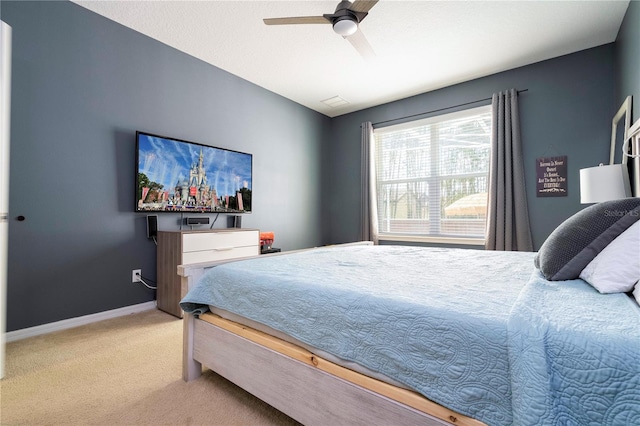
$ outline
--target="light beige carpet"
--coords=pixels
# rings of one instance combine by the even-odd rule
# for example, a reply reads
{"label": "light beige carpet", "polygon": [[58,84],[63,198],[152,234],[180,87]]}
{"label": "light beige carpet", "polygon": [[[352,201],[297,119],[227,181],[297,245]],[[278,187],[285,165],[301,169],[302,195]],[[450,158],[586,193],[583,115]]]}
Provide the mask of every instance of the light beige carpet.
{"label": "light beige carpet", "polygon": [[207,369],[201,378],[186,384],[181,377],[182,335],[182,321],[157,309],[76,328],[13,342],[7,345],[5,378],[0,382],[0,425],[7,425],[298,425],[293,420]]}

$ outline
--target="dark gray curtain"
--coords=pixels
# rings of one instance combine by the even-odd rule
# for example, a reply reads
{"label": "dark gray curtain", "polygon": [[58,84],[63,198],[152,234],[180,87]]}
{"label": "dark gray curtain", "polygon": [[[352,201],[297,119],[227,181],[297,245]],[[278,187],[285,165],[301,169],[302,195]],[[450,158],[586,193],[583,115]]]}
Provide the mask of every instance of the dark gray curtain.
{"label": "dark gray curtain", "polygon": [[361,239],[364,241],[373,241],[376,245],[378,242],[378,222],[376,201],[376,197],[374,151],[373,144],[374,140],[373,131],[373,127],[371,122],[366,122],[361,125],[362,130],[361,141],[361,192],[362,196],[361,201]]}
{"label": "dark gray curtain", "polygon": [[489,201],[487,219],[487,236],[485,245],[486,249],[509,251],[533,251],[525,187],[523,158],[518,107],[518,95],[515,88],[507,91],[494,94],[492,98],[492,106],[493,114],[492,123],[493,131],[491,145],[491,157],[489,179]]}

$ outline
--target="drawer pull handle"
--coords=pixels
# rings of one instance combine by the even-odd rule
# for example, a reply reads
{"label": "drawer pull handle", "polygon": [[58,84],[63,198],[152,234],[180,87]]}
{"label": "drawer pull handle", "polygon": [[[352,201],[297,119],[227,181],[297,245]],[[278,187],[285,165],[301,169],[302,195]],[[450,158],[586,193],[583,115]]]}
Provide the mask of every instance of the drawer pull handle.
{"label": "drawer pull handle", "polygon": [[213,250],[215,251],[229,251],[233,250],[233,247],[224,247],[222,248],[217,248]]}

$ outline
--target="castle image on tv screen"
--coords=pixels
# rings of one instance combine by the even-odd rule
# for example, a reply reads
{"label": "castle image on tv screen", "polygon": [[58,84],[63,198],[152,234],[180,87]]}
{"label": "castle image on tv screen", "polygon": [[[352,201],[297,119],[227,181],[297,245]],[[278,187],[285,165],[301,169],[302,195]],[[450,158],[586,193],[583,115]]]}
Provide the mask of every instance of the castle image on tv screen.
{"label": "castle image on tv screen", "polygon": [[139,132],[137,136],[138,147],[137,156],[138,157],[136,210],[147,212],[207,212],[238,213],[251,211],[252,159],[251,154],[244,153],[151,135]]}

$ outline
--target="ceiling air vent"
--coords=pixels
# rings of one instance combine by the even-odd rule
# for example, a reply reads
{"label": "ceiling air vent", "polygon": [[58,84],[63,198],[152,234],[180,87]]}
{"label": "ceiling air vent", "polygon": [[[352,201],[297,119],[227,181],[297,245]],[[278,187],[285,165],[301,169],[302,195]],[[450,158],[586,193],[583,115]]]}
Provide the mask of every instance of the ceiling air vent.
{"label": "ceiling air vent", "polygon": [[339,96],[335,96],[330,98],[320,101],[329,107],[333,108],[344,105],[349,104],[349,102]]}

